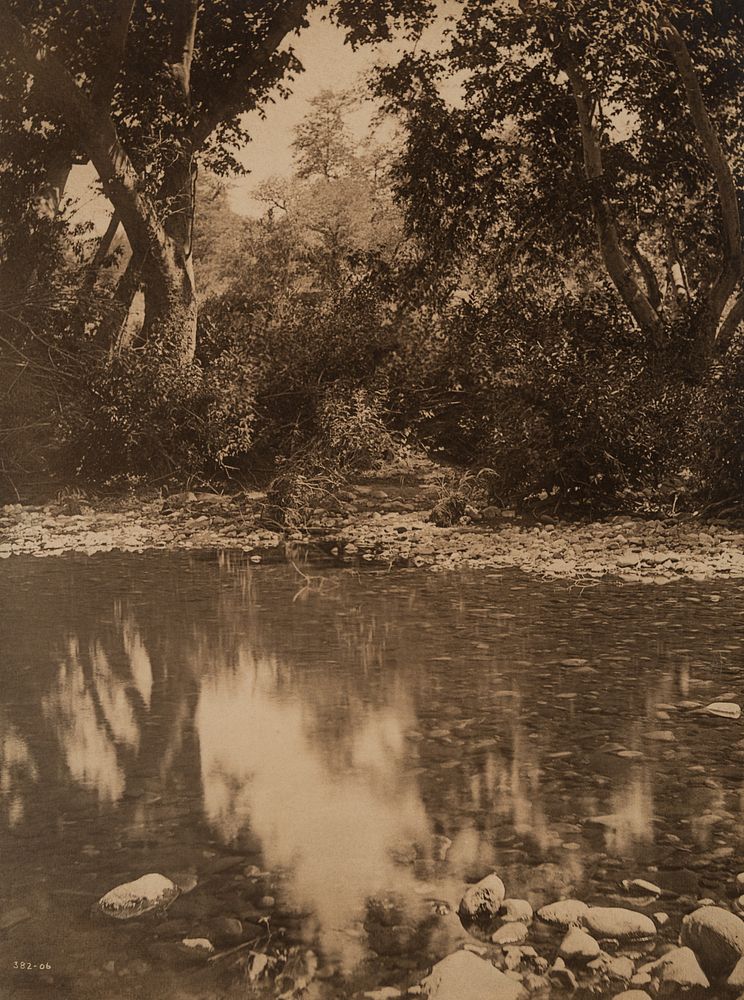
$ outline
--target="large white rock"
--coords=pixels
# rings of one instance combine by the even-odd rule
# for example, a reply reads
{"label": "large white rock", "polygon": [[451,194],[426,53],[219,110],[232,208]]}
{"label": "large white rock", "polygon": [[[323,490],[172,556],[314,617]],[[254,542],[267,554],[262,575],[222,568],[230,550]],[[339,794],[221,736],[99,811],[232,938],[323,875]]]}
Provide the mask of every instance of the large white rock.
{"label": "large white rock", "polygon": [[742,712],[741,708],[738,704],[731,702],[716,702],[708,704],[704,709],[704,712],[717,717],[735,720],[740,719]]}
{"label": "large white rock", "polygon": [[585,964],[597,958],[600,954],[600,947],[596,940],[586,932],[576,927],[572,927],[568,931],[560,945],[558,955],[566,962],[570,964]]}
{"label": "large white rock", "polygon": [[727,985],[731,990],[740,992],[744,991],[744,957],[742,957],[736,964],[733,970],[727,980]]}
{"label": "large white rock", "polygon": [[718,976],[729,975],[738,961],[744,954],[744,922],[736,915],[721,907],[709,905],[701,907],[684,917],[680,937],[680,943],[691,948],[697,956],[703,968],[708,975]]}
{"label": "large white rock", "polygon": [[565,899],[544,906],[536,912],[539,919],[551,925],[563,928],[582,925],[589,909],[588,905],[582,901],[575,899]]}
{"label": "large white rock", "polygon": [[618,907],[589,907],[583,922],[586,929],[599,938],[613,938],[619,940],[642,940],[652,938],[656,935],[656,926],[651,918],[645,915],[629,909]]}
{"label": "large white rock", "polygon": [[130,919],[156,909],[165,909],[179,894],[179,889],[169,878],[157,873],[149,873],[131,882],[122,884],[109,891],[98,902],[98,906],[103,913],[116,919]]}
{"label": "large white rock", "polygon": [[650,974],[657,994],[674,996],[698,988],[707,989],[710,984],[702,969],[694,952],[688,947],[680,947],[671,950],[656,961],[641,966],[638,972]]}
{"label": "large white rock", "polygon": [[521,944],[527,939],[529,932],[527,925],[522,922],[511,921],[503,924],[490,936],[493,943],[504,947]]}
{"label": "large white rock", "polygon": [[481,922],[486,922],[494,918],[500,908],[505,896],[505,888],[501,879],[495,874],[491,874],[476,884],[469,887],[461,899],[459,906],[459,914],[464,923]]}
{"label": "large white rock", "polygon": [[498,915],[503,922],[521,922],[526,924],[530,923],[533,917],[533,908],[527,900],[516,898],[505,898]]}
{"label": "large white rock", "polygon": [[525,1000],[527,993],[521,985],[497,969],[487,961],[467,951],[458,951],[448,956],[434,966],[429,976],[422,980],[421,984],[423,995],[431,1000]]}
{"label": "large white rock", "polygon": [[642,990],[637,990],[633,989],[633,990],[626,991],[619,994],[616,994],[613,1000],[651,1000],[650,994]]}

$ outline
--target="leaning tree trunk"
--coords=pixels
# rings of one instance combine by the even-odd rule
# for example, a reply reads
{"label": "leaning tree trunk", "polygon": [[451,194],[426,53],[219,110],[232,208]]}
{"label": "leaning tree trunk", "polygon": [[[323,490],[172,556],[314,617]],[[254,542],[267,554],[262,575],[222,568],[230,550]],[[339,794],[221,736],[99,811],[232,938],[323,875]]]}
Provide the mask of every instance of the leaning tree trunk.
{"label": "leaning tree trunk", "polygon": [[167,212],[163,225],[167,249],[168,266],[151,271],[145,267],[145,316],[142,337],[145,341],[163,345],[182,363],[190,362],[195,354],[198,315],[192,251],[196,169],[192,156],[186,151],[170,168],[164,182],[162,196]]}
{"label": "leaning tree trunk", "polygon": [[145,317],[141,336],[142,340],[162,349],[180,363],[185,364],[193,360],[195,350],[198,313],[192,261],[190,256],[185,258],[174,251],[171,270],[165,275],[162,269],[150,269],[145,266]]}

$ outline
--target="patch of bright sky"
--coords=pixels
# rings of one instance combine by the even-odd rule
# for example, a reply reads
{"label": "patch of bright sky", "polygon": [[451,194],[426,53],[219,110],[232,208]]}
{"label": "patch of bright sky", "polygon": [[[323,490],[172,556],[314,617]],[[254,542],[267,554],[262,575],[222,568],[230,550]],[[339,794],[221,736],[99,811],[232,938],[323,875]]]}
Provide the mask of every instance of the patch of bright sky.
{"label": "patch of bright sky", "polygon": [[[237,157],[250,173],[230,182],[231,207],[240,214],[259,216],[266,208],[252,197],[254,189],[270,177],[289,177],[293,168],[292,142],[294,130],[310,110],[310,100],[325,89],[344,90],[363,85],[364,79],[377,63],[394,61],[404,50],[405,43],[394,41],[375,47],[362,47],[355,51],[344,42],[344,32],[323,16],[321,11],[315,11],[309,19],[309,27],[289,40],[304,67],[291,86],[291,96],[285,100],[280,98],[264,107],[264,117],[255,112],[247,116],[246,122],[251,139]],[[95,172],[91,164],[73,168],[66,194],[76,202],[75,217],[77,222],[91,222],[99,233],[106,227],[111,210],[110,205],[97,189]],[[457,0],[439,0],[439,18],[419,43],[422,48],[435,48],[441,41],[446,17],[460,6]],[[369,133],[378,108],[370,101],[348,119],[350,133],[361,140]]]}

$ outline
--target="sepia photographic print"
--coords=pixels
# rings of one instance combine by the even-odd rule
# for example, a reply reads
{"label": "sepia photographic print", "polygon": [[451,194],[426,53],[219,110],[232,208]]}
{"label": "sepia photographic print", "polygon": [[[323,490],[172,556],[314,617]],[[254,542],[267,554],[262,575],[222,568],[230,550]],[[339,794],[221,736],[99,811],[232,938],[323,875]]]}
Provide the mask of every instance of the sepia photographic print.
{"label": "sepia photographic print", "polygon": [[728,0],[0,0],[0,1000],[743,1000],[744,983],[744,4]]}

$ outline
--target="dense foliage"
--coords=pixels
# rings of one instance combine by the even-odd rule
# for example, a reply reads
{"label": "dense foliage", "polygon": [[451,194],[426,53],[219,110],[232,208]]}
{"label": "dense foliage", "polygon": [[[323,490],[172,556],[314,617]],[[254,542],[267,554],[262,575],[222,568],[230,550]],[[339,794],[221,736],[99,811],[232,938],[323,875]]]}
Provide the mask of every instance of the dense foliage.
{"label": "dense foliage", "polygon": [[[135,5],[113,76],[103,67],[114,40],[115,17],[128,3],[36,5],[28,0],[5,0],[0,11],[25,29],[24,45],[45,43],[121,146],[143,198],[135,212],[100,159],[93,125],[81,126],[64,102],[49,101],[45,74],[27,91],[30,66],[5,43],[2,67],[6,88],[0,111],[18,170],[0,170],[0,306],[4,313],[4,410],[17,422],[12,455],[5,436],[5,463],[23,464],[23,428],[37,427],[47,471],[106,482],[222,475],[276,478],[278,493],[314,495],[318,477],[376,464],[413,438],[449,460],[489,471],[483,481],[499,502],[542,502],[596,511],[618,503],[649,506],[739,495],[744,485],[741,208],[744,21],[731,0],[621,0],[617,4],[492,0],[449,5],[341,0],[328,8],[353,45],[402,38],[403,54],[378,72],[371,85],[388,116],[379,137],[358,138],[359,95],[325,90],[314,97],[294,136],[295,174],[265,182],[253,192],[263,214],[248,219],[231,210],[229,176],[246,133],[241,111],[256,108],[301,69],[285,40],[305,25],[309,4],[262,4],[237,17],[239,4],[219,3],[208,17],[187,2]],[[102,239],[69,226],[59,173],[91,157],[116,214]],[[172,47],[178,38],[192,45],[187,66]],[[167,330],[190,331],[177,350]]]}

